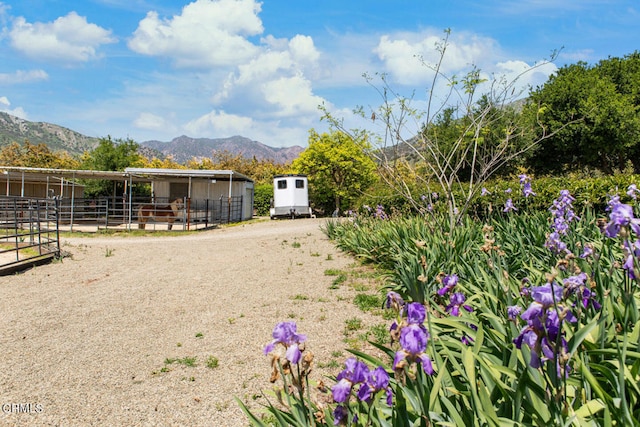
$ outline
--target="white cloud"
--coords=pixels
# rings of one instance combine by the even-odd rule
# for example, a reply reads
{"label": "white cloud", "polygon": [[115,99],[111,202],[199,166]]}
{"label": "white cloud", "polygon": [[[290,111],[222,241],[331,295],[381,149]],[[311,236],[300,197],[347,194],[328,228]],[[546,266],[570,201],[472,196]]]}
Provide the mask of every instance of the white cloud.
{"label": "white cloud", "polygon": [[160,131],[168,131],[176,128],[169,121],[162,117],[151,113],[145,112],[141,112],[138,116],[133,122],[133,125],[137,128],[145,130]]}
{"label": "white cloud", "polygon": [[262,53],[246,63],[239,66],[236,72],[232,72],[212,99],[216,105],[242,105],[258,111],[260,116],[273,118],[297,116],[301,114],[317,114],[317,106],[324,100],[313,93],[312,81],[308,75],[316,75],[319,67],[320,52],[316,49],[310,37],[297,35],[289,41],[267,38],[263,41],[268,45]]}
{"label": "white cloud", "polygon": [[11,104],[7,97],[1,95],[0,100],[0,111],[26,120],[28,119],[27,113],[20,107],[13,109],[10,108]]}
{"label": "white cloud", "polygon": [[[382,72],[386,72],[396,81],[404,85],[425,85],[433,78],[433,70],[440,60],[441,54],[439,50],[443,45],[442,33],[437,33],[433,30],[419,33],[399,33],[392,35],[383,35],[373,51],[382,63],[383,68]],[[493,39],[467,34],[450,35],[447,43],[444,58],[441,64],[440,71],[447,75],[456,74],[462,71],[470,69],[472,65],[481,66],[487,63],[487,59],[497,57],[497,44]]]}
{"label": "white cloud", "polygon": [[248,131],[254,127],[254,122],[252,118],[232,114],[228,114],[223,111],[215,111],[215,110],[186,124],[184,127],[191,135],[204,135],[208,134],[232,136],[235,135],[246,135]]}
{"label": "white cloud", "polygon": [[542,61],[531,65],[523,61],[513,60],[496,64],[496,70],[493,79],[502,79],[513,88],[515,94],[522,93],[522,95],[528,95],[528,88],[544,84],[548,80],[549,76],[555,73],[558,69],[554,63],[546,61]]}
{"label": "white cloud", "polygon": [[264,83],[262,86],[262,92],[266,101],[277,108],[274,115],[280,117],[289,117],[303,115],[318,115],[318,106],[324,101],[321,97],[313,95],[311,83],[300,74],[292,77],[284,77]]}
{"label": "white cloud", "polygon": [[128,44],[129,48],[138,53],[151,56],[171,57],[177,67],[202,67],[231,66],[244,63],[260,50],[246,38],[263,33],[262,21],[257,16],[261,9],[261,4],[251,0],[197,0],[184,7],[181,14],[169,19],[160,19],[157,12],[152,11],[142,20]]}
{"label": "white cloud", "polygon": [[33,82],[33,81],[48,80],[49,76],[44,70],[32,70],[28,71],[18,70],[13,73],[0,73],[0,84],[15,84]]}
{"label": "white cloud", "polygon": [[593,49],[581,49],[583,50],[569,51],[562,50],[558,57],[567,62],[574,63],[572,62],[585,61],[587,62],[593,59],[595,53]]}
{"label": "white cloud", "polygon": [[31,58],[39,60],[54,60],[67,62],[83,62],[99,57],[97,50],[102,45],[116,42],[115,38],[111,36],[111,31],[87,22],[86,18],[79,16],[76,12],[71,12],[65,16],[61,17],[50,23],[29,23],[22,17],[15,18],[11,29],[8,33],[12,46],[19,51]]}

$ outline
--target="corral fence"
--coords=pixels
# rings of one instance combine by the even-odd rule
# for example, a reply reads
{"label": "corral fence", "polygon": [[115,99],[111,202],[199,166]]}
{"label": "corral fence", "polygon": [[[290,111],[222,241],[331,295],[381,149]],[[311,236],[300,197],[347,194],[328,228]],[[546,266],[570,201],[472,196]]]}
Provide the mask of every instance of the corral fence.
{"label": "corral fence", "polygon": [[4,196],[0,196],[0,275],[5,275],[35,265],[43,263],[60,256],[59,224],[60,200],[54,199],[40,199]]}
{"label": "corral fence", "polygon": [[[167,211],[171,201],[167,198],[131,197],[82,198],[60,199],[60,226],[63,230],[74,231],[92,231],[104,229],[131,229],[138,228],[139,220],[138,215],[141,205],[150,212]],[[173,230],[191,230],[211,228],[221,224],[242,221],[243,196],[233,196],[216,199],[198,199],[182,198],[181,207],[173,217]],[[152,215],[153,219],[146,221],[146,229],[157,230],[168,229],[167,217],[156,217]]]}

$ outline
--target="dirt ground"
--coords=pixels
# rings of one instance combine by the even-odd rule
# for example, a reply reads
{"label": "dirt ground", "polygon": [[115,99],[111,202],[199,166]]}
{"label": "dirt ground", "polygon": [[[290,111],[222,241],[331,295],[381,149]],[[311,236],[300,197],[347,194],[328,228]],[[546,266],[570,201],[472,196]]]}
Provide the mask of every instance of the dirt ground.
{"label": "dirt ground", "polygon": [[[320,364],[348,357],[344,340],[345,320],[357,318],[362,320],[362,330],[385,321],[359,310],[351,303],[356,293],[349,285],[330,290],[334,278],[325,271],[347,269],[355,261],[337,250],[320,230],[322,219],[257,222],[178,236],[142,237],[64,237],[62,249],[73,256],[0,280],[0,425],[41,426],[245,426],[249,424],[233,398],[237,397],[258,408],[260,392],[269,388],[269,359],[261,352],[277,322],[295,320],[299,331],[308,335],[308,347]],[[340,371],[336,366],[313,371],[317,380]],[[193,357],[197,366],[188,366]]]}

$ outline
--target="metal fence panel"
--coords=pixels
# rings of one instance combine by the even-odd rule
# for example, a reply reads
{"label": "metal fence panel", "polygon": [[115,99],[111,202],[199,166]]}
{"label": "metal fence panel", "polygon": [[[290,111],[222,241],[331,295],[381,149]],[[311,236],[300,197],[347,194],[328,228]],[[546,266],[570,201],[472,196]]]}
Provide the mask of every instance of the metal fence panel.
{"label": "metal fence panel", "polygon": [[22,267],[32,265],[56,257],[60,257],[59,228],[59,199],[40,199],[4,196],[0,196],[0,274],[7,274]]}

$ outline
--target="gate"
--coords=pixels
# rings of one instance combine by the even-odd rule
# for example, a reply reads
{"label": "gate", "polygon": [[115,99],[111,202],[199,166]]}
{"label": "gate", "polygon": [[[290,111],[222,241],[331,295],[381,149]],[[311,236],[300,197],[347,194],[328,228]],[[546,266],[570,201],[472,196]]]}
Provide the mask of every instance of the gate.
{"label": "gate", "polygon": [[60,257],[59,222],[59,199],[40,199],[0,196],[0,275],[10,274],[16,271],[49,261],[55,257]]}

